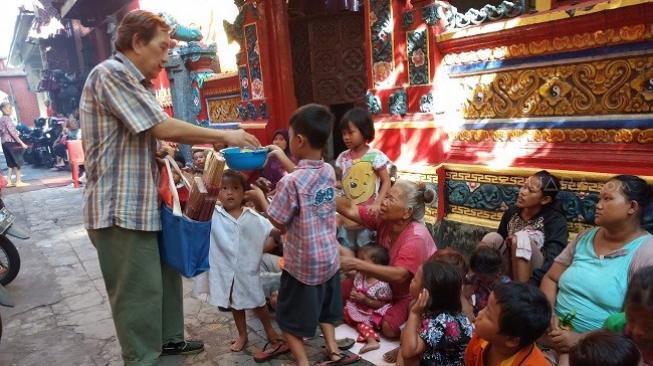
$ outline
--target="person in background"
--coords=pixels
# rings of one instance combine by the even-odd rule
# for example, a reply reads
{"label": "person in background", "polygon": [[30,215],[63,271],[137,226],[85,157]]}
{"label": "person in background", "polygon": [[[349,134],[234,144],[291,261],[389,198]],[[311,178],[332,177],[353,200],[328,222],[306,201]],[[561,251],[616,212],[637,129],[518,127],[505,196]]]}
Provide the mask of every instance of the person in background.
{"label": "person in background", "polygon": [[[1,102],[0,107],[2,114],[0,118],[0,140],[2,144],[2,148],[8,168],[8,172],[7,177],[8,183],[7,187],[19,187],[28,186],[29,183],[22,182],[21,167],[24,163],[23,158],[23,152],[28,146],[21,140],[14,124],[11,118],[12,110],[12,105],[8,102]],[[16,181],[12,183],[12,174],[15,173]]]}
{"label": "person in background", "polygon": [[527,178],[519,191],[516,205],[508,209],[503,215],[497,232],[503,239],[498,249],[506,256],[508,268],[506,272],[513,281],[528,282],[535,286],[539,286],[543,277],[552,265],[554,260],[567,245],[568,237],[567,222],[556,201],[556,197],[560,189],[560,181],[547,171],[542,170]]}
{"label": "person in background", "polygon": [[66,145],[67,141],[80,140],[81,138],[81,129],[79,125],[78,119],[78,115],[71,115],[65,123],[64,128],[60,137],[56,140],[54,144],[53,151],[56,157],[57,161],[53,169],[60,169],[65,166],[65,162],[67,158],[67,149]]}
{"label": "person in background", "polygon": [[[473,303],[474,317],[487,305],[489,296],[493,289],[497,284],[511,282],[509,278],[503,274],[504,265],[501,254],[496,249],[486,246],[479,246],[472,254],[470,258],[470,271],[466,274],[464,282],[464,295],[468,300]],[[472,296],[474,301],[472,302]]]}
{"label": "person in background", "polygon": [[641,356],[636,344],[632,340],[625,336],[607,331],[596,331],[589,334],[571,349],[569,356],[570,366],[640,366]]}
{"label": "person in background", "polygon": [[[267,179],[269,185],[268,188],[269,191],[274,191],[279,180],[288,173],[287,172],[279,158],[273,154],[268,160],[261,173],[260,177]],[[286,129],[280,129],[274,132],[273,137],[272,144],[280,149],[287,157],[291,156],[290,152],[288,130]]]}
{"label": "person in background", "polygon": [[[370,147],[369,143],[374,140],[375,132],[371,114],[366,110],[359,108],[354,108],[345,113],[340,122],[340,130],[347,149],[338,156],[335,162],[336,169],[346,196],[357,204],[370,206],[373,211],[377,212],[391,185],[388,169],[389,159],[381,150]],[[355,252],[360,248],[374,242],[374,233],[367,228],[343,221],[339,223],[338,240],[345,247]]]}

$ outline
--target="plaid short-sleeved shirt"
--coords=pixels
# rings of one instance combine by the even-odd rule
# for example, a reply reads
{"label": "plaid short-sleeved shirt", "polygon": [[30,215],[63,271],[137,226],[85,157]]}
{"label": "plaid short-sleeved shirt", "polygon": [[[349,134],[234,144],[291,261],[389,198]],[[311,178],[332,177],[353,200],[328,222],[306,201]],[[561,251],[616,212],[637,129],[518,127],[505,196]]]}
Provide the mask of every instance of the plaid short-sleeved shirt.
{"label": "plaid short-sleeved shirt", "polygon": [[288,230],[287,241],[284,246],[285,270],[297,280],[308,285],[319,285],[330,279],[339,269],[338,245],[336,240],[335,205],[335,173],[331,166],[321,161],[301,160],[294,172],[282,178],[277,185],[277,192],[268,210],[269,217],[278,222],[286,225]]}
{"label": "plaid short-sleeved shirt", "polygon": [[158,142],[147,130],[169,118],[148,88],[150,84],[130,60],[119,52],[113,57],[99,64],[90,73],[84,85],[80,103],[80,117],[85,153],[85,166],[87,179],[83,209],[86,229],[96,229],[117,226],[127,229],[145,231],[160,231],[159,203],[157,191],[158,172],[154,157]]}

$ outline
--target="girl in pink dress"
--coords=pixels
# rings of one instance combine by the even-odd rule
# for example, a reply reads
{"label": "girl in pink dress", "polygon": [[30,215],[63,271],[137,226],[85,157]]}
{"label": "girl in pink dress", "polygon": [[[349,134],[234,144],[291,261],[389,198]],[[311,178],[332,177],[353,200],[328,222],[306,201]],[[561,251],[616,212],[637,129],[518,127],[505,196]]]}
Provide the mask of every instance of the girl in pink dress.
{"label": "girl in pink dress", "polygon": [[[393,296],[389,283],[377,279],[360,273],[356,273],[353,283],[353,288],[345,304],[344,313],[345,321],[351,326],[356,328],[359,333],[358,342],[366,342],[367,344],[361,348],[360,353],[364,353],[369,351],[378,349],[380,340],[379,336],[375,330],[380,327],[382,317],[391,306]],[[358,252],[358,258],[364,261],[380,265],[388,265],[389,261],[389,256],[386,249],[377,245],[372,245],[361,248]]]}

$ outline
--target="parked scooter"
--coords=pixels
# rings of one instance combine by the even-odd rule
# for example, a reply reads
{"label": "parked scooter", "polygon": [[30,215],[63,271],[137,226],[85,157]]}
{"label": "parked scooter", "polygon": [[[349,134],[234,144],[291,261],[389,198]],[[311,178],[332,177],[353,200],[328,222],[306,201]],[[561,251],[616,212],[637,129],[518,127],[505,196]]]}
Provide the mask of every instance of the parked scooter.
{"label": "parked scooter", "polygon": [[[12,307],[15,305],[14,304],[9,294],[6,290],[1,284],[0,287],[0,305],[8,307]],[[3,328],[1,316],[0,318],[0,339],[1,341],[2,333],[2,328]]]}
{"label": "parked scooter", "polygon": [[19,254],[15,246],[11,241],[8,236],[9,235],[22,239],[28,239],[29,235],[26,230],[15,223],[16,218],[14,214],[9,211],[0,197],[0,285],[5,286],[15,279],[20,269],[21,262]]}
{"label": "parked scooter", "polygon": [[65,120],[55,118],[51,118],[49,121],[44,118],[40,118],[35,121],[35,127],[27,132],[25,138],[20,137],[28,146],[23,155],[26,162],[35,166],[49,168],[53,167],[56,161],[56,157],[54,153],[54,144],[59,138],[63,131],[63,126]]}

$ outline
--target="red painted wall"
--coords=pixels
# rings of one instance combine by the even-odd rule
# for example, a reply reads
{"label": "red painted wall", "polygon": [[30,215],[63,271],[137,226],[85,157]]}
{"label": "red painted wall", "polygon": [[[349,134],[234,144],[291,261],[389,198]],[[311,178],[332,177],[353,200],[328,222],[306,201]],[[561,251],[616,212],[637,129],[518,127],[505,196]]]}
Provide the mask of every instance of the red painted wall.
{"label": "red painted wall", "polygon": [[36,97],[34,93],[29,90],[26,78],[25,76],[7,77],[0,76],[0,90],[1,90],[8,95],[12,95],[12,91],[16,102],[15,108],[17,113],[18,120],[32,127],[34,119],[39,118],[40,114]]}

